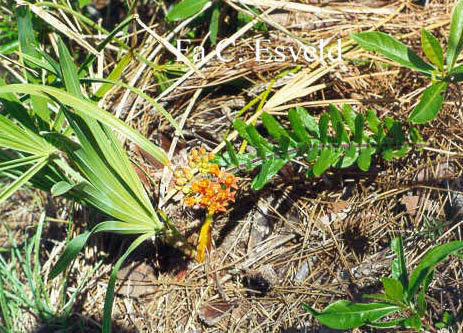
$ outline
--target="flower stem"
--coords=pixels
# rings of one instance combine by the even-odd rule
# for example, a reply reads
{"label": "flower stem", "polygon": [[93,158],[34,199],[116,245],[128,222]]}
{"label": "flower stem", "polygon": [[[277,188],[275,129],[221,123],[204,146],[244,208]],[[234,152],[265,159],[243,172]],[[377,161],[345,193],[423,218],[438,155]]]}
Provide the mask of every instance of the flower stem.
{"label": "flower stem", "polygon": [[208,213],[206,217],[205,221],[201,229],[199,243],[197,249],[197,251],[196,260],[200,262],[204,261],[205,256],[206,252],[206,249],[209,249],[211,245],[211,229],[213,221],[213,217],[214,213]]}

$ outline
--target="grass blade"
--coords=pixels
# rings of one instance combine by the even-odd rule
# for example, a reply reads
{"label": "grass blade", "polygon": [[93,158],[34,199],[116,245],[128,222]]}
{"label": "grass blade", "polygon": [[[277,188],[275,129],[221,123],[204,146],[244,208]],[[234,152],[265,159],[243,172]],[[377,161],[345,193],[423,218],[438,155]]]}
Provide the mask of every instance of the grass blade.
{"label": "grass blade", "polygon": [[460,0],[457,4],[453,9],[450,30],[447,54],[447,71],[451,72],[455,64],[459,54],[463,47],[463,14],[462,16],[463,8],[463,0]]}
{"label": "grass blade", "polygon": [[147,233],[140,236],[133,242],[121,258],[117,262],[112,271],[108,284],[107,289],[104,306],[103,323],[102,333],[109,333],[111,330],[111,317],[114,298],[114,293],[117,274],[122,264],[132,251],[136,249],[140,244],[155,235],[151,233]]}
{"label": "grass blade", "polygon": [[111,80],[112,79],[85,79],[85,81],[94,82],[103,82],[107,84],[118,85],[135,93],[150,103],[156,110],[162,114],[177,131],[183,138],[183,133],[181,129],[177,123],[167,110],[158,103],[152,98],[148,95],[139,89],[135,87],[125,84],[124,82]]}
{"label": "grass blade", "polygon": [[37,161],[37,163],[30,168],[23,174],[5,188],[0,194],[0,204],[4,201],[10,196],[18,189],[27,182],[41,169],[48,163],[48,158],[44,157]]}

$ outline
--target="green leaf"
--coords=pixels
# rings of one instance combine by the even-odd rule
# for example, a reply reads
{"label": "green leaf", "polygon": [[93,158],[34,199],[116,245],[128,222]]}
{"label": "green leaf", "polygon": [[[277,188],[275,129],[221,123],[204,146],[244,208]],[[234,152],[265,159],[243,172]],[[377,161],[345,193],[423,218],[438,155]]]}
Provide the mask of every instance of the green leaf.
{"label": "green leaf", "polygon": [[139,236],[130,246],[127,250],[117,262],[114,267],[111,274],[108,284],[105,299],[104,305],[103,324],[102,332],[107,333],[111,332],[111,317],[113,305],[114,298],[114,294],[115,286],[117,278],[117,274],[122,264],[126,259],[129,255],[132,252],[142,243],[146,240],[155,235],[148,233]]}
{"label": "green leaf", "polygon": [[[14,93],[4,93],[0,95],[0,100],[3,105],[3,111],[0,113],[5,115],[8,114],[12,117],[18,120],[21,125],[32,130],[36,132],[38,131],[36,128],[35,123],[28,111],[22,104],[20,100],[18,99]],[[0,86],[5,86],[6,82],[0,77]]]}
{"label": "green leaf", "polygon": [[339,166],[341,168],[345,168],[349,167],[354,164],[357,159],[359,155],[359,149],[353,145],[351,145],[346,151],[341,163]]}
{"label": "green leaf", "polygon": [[461,65],[454,68],[449,76],[451,81],[459,82],[463,81],[463,65]]}
{"label": "green leaf", "polygon": [[412,143],[416,144],[420,144],[424,143],[424,141],[422,137],[417,128],[413,127],[411,127],[410,130],[410,138],[412,142]]}
{"label": "green leaf", "polygon": [[324,149],[321,153],[319,158],[313,167],[313,172],[314,176],[318,177],[322,175],[327,169],[337,162],[338,159],[341,153],[341,151],[336,151],[332,149]]}
{"label": "green leaf", "polygon": [[404,301],[404,290],[402,285],[401,282],[393,278],[382,277],[382,281],[386,295],[391,298],[400,302]]}
{"label": "green leaf", "polygon": [[51,192],[53,196],[59,196],[64,194],[71,190],[76,184],[72,184],[65,181],[61,181],[53,185]]}
{"label": "green leaf", "polygon": [[402,307],[403,307],[403,302],[390,297],[385,294],[380,293],[382,294],[375,293],[377,294],[364,294],[363,293],[362,298],[368,299],[372,299],[374,300],[383,302],[396,305]]}
{"label": "green leaf", "polygon": [[78,3],[79,1],[79,6],[81,9],[86,5],[92,1],[93,0],[79,0]]}
{"label": "green leaf", "polygon": [[[128,51],[132,51],[130,47],[115,37],[117,33],[124,30],[126,26],[130,24],[134,19],[133,15],[129,15],[121,22],[109,33],[105,30],[101,30],[105,35],[104,40],[99,43],[96,47],[96,51],[101,51],[105,48],[107,44],[113,41],[117,43],[124,49]],[[81,64],[78,71],[79,74],[85,71],[89,72],[88,71],[89,67],[92,65],[96,58],[96,54],[90,53]],[[147,65],[154,68],[150,62],[145,58],[141,56],[135,52],[133,52],[138,59]],[[72,11],[72,16],[79,17],[80,13],[78,12]],[[83,14],[80,18],[83,20],[87,19]]]}
{"label": "green leaf", "polygon": [[0,203],[4,202],[10,196],[23,185],[26,183],[44,167],[48,162],[48,157],[42,157],[31,167],[24,173],[13,181],[13,182],[5,187],[0,193]]}
{"label": "green leaf", "polygon": [[367,110],[367,120],[369,129],[376,135],[380,134],[379,133],[379,128],[381,123],[375,112],[371,110]]}
{"label": "green leaf", "polygon": [[432,85],[425,90],[422,96],[420,101],[409,116],[408,120],[413,123],[420,124],[425,123],[434,119],[440,110],[442,106],[444,97],[441,93],[447,89],[448,83],[446,82],[439,82]]}
{"label": "green leaf", "polygon": [[11,169],[17,169],[22,166],[30,164],[38,161],[39,160],[43,159],[43,156],[39,155],[32,155],[26,157],[14,159],[15,160],[9,160],[4,162],[0,162],[0,171],[3,171]]}
{"label": "green leaf", "polygon": [[456,62],[457,58],[463,47],[463,0],[460,0],[454,8],[453,8],[448,45],[447,56],[446,63],[447,61],[447,71],[452,71]]}
{"label": "green leaf", "polygon": [[304,304],[303,307],[318,320],[324,325],[330,328],[342,330],[351,329],[370,323],[374,322],[391,313],[400,310],[400,307],[395,305],[379,303],[371,303],[367,304],[359,303],[355,303],[345,300],[341,300],[327,306],[323,311],[319,312]]}
{"label": "green leaf", "polygon": [[355,34],[351,34],[351,37],[363,48],[370,51],[375,51],[396,62],[406,67],[426,73],[431,74],[434,69],[433,67],[425,62],[414,52],[405,45],[387,34],[380,32],[362,32]]}
{"label": "green leaf", "polygon": [[355,118],[355,129],[354,142],[358,144],[358,145],[362,145],[363,141],[363,137],[365,120],[364,116],[361,114],[357,114],[357,115]]}
{"label": "green leaf", "polygon": [[[237,17],[237,27],[240,28],[242,27],[253,20],[254,16],[251,16],[239,11]],[[269,30],[267,26],[264,22],[257,22],[252,28],[255,30],[267,31]],[[256,8],[252,6],[246,6],[249,11],[253,12],[257,15],[256,16],[260,14],[259,10]]]}
{"label": "green leaf", "polygon": [[397,237],[393,239],[392,238],[391,247],[396,256],[396,257],[392,262],[392,278],[400,281],[405,292],[408,288],[408,276],[406,266],[404,253],[403,246],[403,241],[401,237]]}
{"label": "green leaf", "polygon": [[425,291],[423,287],[418,294],[417,297],[416,303],[417,311],[418,311],[420,315],[424,316],[426,312],[427,306],[426,300],[425,297]]}
{"label": "green leaf", "polygon": [[327,145],[326,144],[328,141],[328,133],[329,119],[329,115],[325,113],[326,114],[322,114],[319,121],[319,126],[320,140],[323,145]]}
{"label": "green leaf", "polygon": [[306,130],[300,117],[300,114],[294,109],[290,109],[288,113],[288,117],[290,121],[291,127],[299,140],[302,142],[309,142],[310,138]]}
{"label": "green leaf", "polygon": [[314,142],[313,141],[309,147],[309,151],[307,154],[306,161],[309,162],[309,163],[314,161],[318,156],[319,152],[319,142],[315,142],[317,141]]}
{"label": "green leaf", "polygon": [[281,136],[279,141],[279,145],[278,150],[282,155],[283,158],[287,160],[289,160],[289,157],[288,152],[290,144],[290,140],[289,138],[285,136]]}
{"label": "green leaf", "polygon": [[387,130],[391,130],[391,128],[395,125],[393,124],[397,122],[391,117],[387,116],[384,119],[384,125]]}
{"label": "green leaf", "polygon": [[[117,81],[121,76],[123,72],[127,67],[132,59],[132,54],[133,53],[129,52],[122,57],[118,63],[111,72],[106,79],[112,81]],[[103,97],[111,88],[113,84],[109,82],[105,82],[104,84],[100,86],[100,88],[96,91],[95,96],[99,98]]]}
{"label": "green leaf", "polygon": [[393,159],[393,148],[386,148],[382,150],[381,154],[383,159],[387,161],[392,161]]}
{"label": "green leaf", "polygon": [[210,35],[210,40],[212,45],[215,45],[218,33],[219,27],[220,7],[220,3],[218,2],[213,5],[213,6],[211,18],[209,27]]}
{"label": "green leaf", "polygon": [[[251,154],[247,153],[248,154],[236,154],[238,161],[240,166],[244,167],[246,171],[250,171],[256,167],[261,166],[264,162],[264,160],[260,158],[255,154]],[[223,154],[216,155],[216,158],[214,160],[219,166],[224,167],[228,167],[232,164],[231,159],[228,152],[224,152]]]}
{"label": "green leaf", "polygon": [[347,104],[343,106],[343,108],[342,112],[346,123],[349,128],[354,136],[355,136],[356,132],[355,120],[357,115],[353,110],[352,106]]}
{"label": "green leaf", "polygon": [[238,160],[233,147],[231,143],[227,140],[225,140],[227,148],[231,161],[234,166],[238,167],[240,164]]}
{"label": "green leaf", "polygon": [[429,274],[431,274],[434,269],[436,265],[447,259],[448,256],[454,253],[463,249],[463,241],[455,241],[444,244],[436,246],[427,252],[421,260],[419,264],[411,274],[408,289],[408,297],[410,301],[414,296],[423,282],[425,282]]}
{"label": "green leaf", "polygon": [[[16,7],[16,17],[18,28],[18,37],[20,45],[21,54],[26,54],[35,58],[40,58],[40,57],[37,51],[39,43],[37,41],[35,37],[35,32],[32,23],[32,15],[29,7],[25,6]],[[47,106],[47,102],[46,99],[39,96],[31,96],[31,101],[34,113],[44,122],[40,124],[42,130],[46,128],[50,121],[51,111]],[[37,71],[38,77],[36,77],[28,71],[24,70],[28,82],[33,83],[40,83],[41,79],[40,75],[41,73],[40,69],[33,64],[26,61],[22,61],[26,67]]]}
{"label": "green leaf", "polygon": [[90,102],[89,102],[59,89],[52,87],[30,84],[12,84],[5,86],[0,86],[0,94],[5,93],[21,93],[50,98],[48,97],[51,96],[62,103],[73,108],[77,114],[93,118],[118,131],[123,135],[131,140],[141,148],[149,153],[156,159],[164,165],[168,164],[167,154],[160,148],[151,143],[151,142],[129,126],[124,122],[111,114],[99,108]]}
{"label": "green leaf", "polygon": [[402,324],[407,318],[401,318],[399,319],[398,319],[386,322],[378,322],[368,323],[368,326],[375,328],[393,328],[398,326]]}
{"label": "green leaf", "polygon": [[13,40],[0,45],[0,54],[2,54],[6,55],[14,52],[18,50],[19,46],[19,41],[17,40]]}
{"label": "green leaf", "polygon": [[253,180],[251,186],[252,190],[258,190],[262,189],[267,182],[287,163],[287,159],[275,158],[273,156],[263,164],[259,173]]}
{"label": "green leaf", "polygon": [[418,331],[421,329],[422,323],[420,318],[418,314],[414,314],[403,322],[403,326],[406,328],[412,328]]}
{"label": "green leaf", "polygon": [[361,149],[360,155],[357,161],[357,164],[359,168],[363,171],[368,171],[371,163],[371,157],[374,152],[375,152],[375,148],[371,147],[367,147]]}
{"label": "green leaf", "polygon": [[181,137],[183,137],[183,133],[181,129],[177,123],[167,110],[161,105],[148,95],[139,89],[131,86],[121,81],[115,81],[107,79],[83,79],[83,81],[96,82],[103,82],[106,84],[114,85],[118,85],[126,89],[130,90],[144,99],[152,105],[156,110],[162,114],[177,131]]}
{"label": "green leaf", "polygon": [[251,145],[252,145],[257,149],[258,153],[259,156],[265,159],[266,159],[267,155],[267,153],[272,151],[272,144],[268,141],[261,135],[260,134],[254,126],[250,125],[249,124],[246,128],[246,132],[248,133],[250,141],[249,141]]}
{"label": "green leaf", "polygon": [[341,114],[337,108],[332,104],[330,104],[329,109],[329,113],[332,125],[335,130],[336,134],[336,143],[339,144],[345,143],[349,143],[349,138],[347,133],[345,129],[344,130],[343,120]]}
{"label": "green leaf", "polygon": [[278,141],[279,141],[281,136],[285,136],[289,137],[288,133],[280,124],[274,117],[266,112],[263,112],[261,117],[264,125],[267,130],[272,137]]}
{"label": "green leaf", "polygon": [[[39,156],[49,156],[55,151],[54,147],[50,144],[41,136],[36,132],[26,127],[15,123],[11,120],[0,114],[0,147],[28,153]],[[4,87],[0,87],[1,90]]]}
{"label": "green leaf", "polygon": [[411,146],[407,145],[405,145],[398,150],[393,152],[393,157],[396,158],[400,158],[404,156],[411,150]]}
{"label": "green leaf", "polygon": [[247,131],[246,132],[246,127],[248,126],[244,121],[240,119],[237,119],[233,121],[233,126],[240,136],[245,140],[249,142],[252,142],[250,137]]}
{"label": "green leaf", "polygon": [[183,0],[175,5],[168,13],[166,18],[170,21],[181,20],[192,16],[200,11],[209,0]]}
{"label": "green leaf", "polygon": [[87,231],[79,235],[72,240],[67,246],[65,250],[56,263],[49,274],[49,279],[53,279],[66,269],[71,262],[76,258],[78,254],[86,243],[89,238],[93,232]]}
{"label": "green leaf", "polygon": [[54,75],[58,76],[59,74],[51,64],[40,57],[41,58],[36,58],[33,56],[19,52],[18,51],[18,55],[28,62],[34,65],[39,68],[43,69]]}
{"label": "green leaf", "polygon": [[2,317],[4,323],[6,327],[6,332],[11,332],[12,326],[12,324],[8,307],[7,299],[6,299],[3,285],[3,281],[4,280],[0,279],[0,310]]}
{"label": "green leaf", "polygon": [[443,51],[441,46],[437,38],[424,29],[422,29],[421,34],[421,42],[423,51],[432,64],[433,64],[442,72],[444,72],[444,60]]}
{"label": "green leaf", "polygon": [[112,232],[122,234],[140,234],[140,233],[152,235],[153,234],[153,230],[143,226],[136,227],[128,223],[117,221],[106,221],[98,224],[90,231],[86,231],[73,239],[68,245],[49,274],[49,278],[53,279],[66,269],[69,265],[77,256],[84,246],[91,235],[100,232]]}
{"label": "green leaf", "polygon": [[320,136],[319,127],[314,117],[309,114],[305,108],[298,106],[297,105],[296,110],[299,116],[305,127],[309,130],[310,134],[316,137],[317,139]]}

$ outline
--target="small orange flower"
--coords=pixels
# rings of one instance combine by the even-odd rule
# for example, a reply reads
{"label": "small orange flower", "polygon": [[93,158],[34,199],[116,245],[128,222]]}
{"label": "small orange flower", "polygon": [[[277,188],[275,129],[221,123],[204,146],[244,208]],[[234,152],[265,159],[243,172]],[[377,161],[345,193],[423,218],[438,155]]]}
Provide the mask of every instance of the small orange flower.
{"label": "small orange flower", "polygon": [[221,182],[222,182],[229,188],[231,187],[236,189],[238,188],[237,183],[237,178],[233,175],[230,173],[224,172],[221,178]]}
{"label": "small orange flower", "polygon": [[196,193],[199,193],[201,190],[199,183],[199,181],[194,181],[191,186],[192,191]]}
{"label": "small orange flower", "polygon": [[209,206],[211,202],[210,198],[206,196],[203,196],[201,197],[199,202],[202,206],[207,207]]}
{"label": "small orange flower", "polygon": [[208,211],[211,215],[212,214],[218,211],[225,212],[226,210],[224,205],[223,204],[216,201],[214,201],[209,205],[208,210]]}
{"label": "small orange flower", "polygon": [[183,177],[180,177],[176,179],[176,185],[182,186],[186,184],[188,180],[187,179]]}
{"label": "small orange flower", "polygon": [[204,190],[209,186],[210,182],[208,179],[201,179],[199,182],[199,186],[201,190]]}
{"label": "small orange flower", "polygon": [[183,171],[184,175],[187,180],[191,180],[193,178],[193,174],[191,170],[192,169],[184,168]]}
{"label": "small orange flower", "polygon": [[208,172],[213,175],[217,177],[221,176],[220,175],[220,170],[217,164],[211,164],[210,163]]}
{"label": "small orange flower", "polygon": [[194,197],[188,196],[186,197],[185,197],[184,201],[186,206],[191,207],[195,205],[196,203],[196,199]]}

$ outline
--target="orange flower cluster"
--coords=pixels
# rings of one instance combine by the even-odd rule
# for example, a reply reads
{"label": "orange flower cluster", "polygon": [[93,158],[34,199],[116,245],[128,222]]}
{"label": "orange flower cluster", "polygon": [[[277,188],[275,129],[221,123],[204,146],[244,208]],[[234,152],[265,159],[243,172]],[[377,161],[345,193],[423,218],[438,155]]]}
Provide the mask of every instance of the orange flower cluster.
{"label": "orange flower cluster", "polygon": [[[237,189],[237,178],[230,173],[225,172],[221,170],[218,165],[211,162],[215,157],[213,153],[208,153],[202,146],[200,149],[193,149],[188,157],[189,162],[188,167],[174,173],[176,188],[183,191],[185,194],[184,202],[187,207],[202,207],[208,209],[209,214],[221,211],[223,212],[230,201],[234,201],[235,190]],[[199,171],[199,176],[194,177],[195,171]]]}

